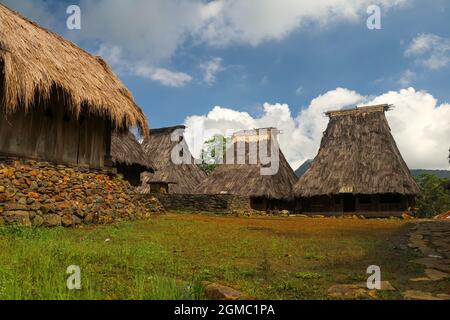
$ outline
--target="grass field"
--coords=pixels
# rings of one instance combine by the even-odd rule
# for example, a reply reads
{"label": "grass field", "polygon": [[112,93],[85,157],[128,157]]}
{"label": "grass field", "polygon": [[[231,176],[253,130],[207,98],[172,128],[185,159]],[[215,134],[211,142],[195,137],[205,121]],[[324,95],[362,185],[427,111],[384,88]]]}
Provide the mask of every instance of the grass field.
{"label": "grass field", "polygon": [[[243,292],[249,297],[260,299],[327,299],[327,290],[332,284],[361,282],[367,279],[366,268],[373,264],[381,266],[382,280],[388,280],[399,289],[408,285],[408,279],[421,274],[420,267],[407,262],[414,258],[414,253],[405,247],[407,230],[412,225],[402,220],[374,220],[311,218],[277,218],[271,217],[241,218],[207,215],[192,215],[172,213],[145,221],[129,222],[106,226],[88,227],[73,229],[38,229],[11,227],[0,227],[0,299],[204,299],[200,281],[207,280],[231,286]],[[81,267],[82,290],[66,290],[66,268],[70,265],[77,265]],[[380,298],[402,298],[399,291],[391,293],[381,293]]]}

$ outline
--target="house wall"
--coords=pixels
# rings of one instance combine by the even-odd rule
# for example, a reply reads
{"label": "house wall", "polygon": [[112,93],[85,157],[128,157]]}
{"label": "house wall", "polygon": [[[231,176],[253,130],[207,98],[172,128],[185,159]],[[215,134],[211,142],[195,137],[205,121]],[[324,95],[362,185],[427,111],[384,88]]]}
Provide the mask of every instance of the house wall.
{"label": "house wall", "polygon": [[6,115],[4,110],[0,110],[0,154],[22,158],[34,159],[66,164],[73,164],[87,166],[95,168],[103,168],[110,157],[111,134],[108,122],[104,118],[93,116],[81,116],[78,120],[62,106],[53,100],[47,108],[37,107],[27,113],[20,111],[10,115]]}
{"label": "house wall", "polygon": [[124,179],[128,181],[132,186],[137,187],[141,185],[141,173],[147,170],[145,169],[148,169],[144,167],[136,164],[131,165],[119,162],[115,163],[116,168],[118,173],[122,175]]}
{"label": "house wall", "polygon": [[345,205],[345,195],[321,196],[298,199],[297,201],[296,210],[303,212],[326,213],[342,214],[347,213],[372,213],[378,215],[375,213],[392,213],[388,215],[395,215],[398,213],[402,213],[415,205],[415,201],[414,197],[409,196],[386,194],[378,194],[376,195],[348,195],[353,199],[355,210],[348,210],[348,206]]}
{"label": "house wall", "polygon": [[323,196],[315,196],[317,197],[305,198],[299,199],[297,203],[297,210],[308,212],[343,212],[343,206],[342,201],[339,197]]}
{"label": "house wall", "polygon": [[252,209],[261,211],[274,210],[290,210],[294,209],[295,205],[295,201],[291,201],[284,199],[271,199],[264,197],[251,197],[250,200],[250,204]]}

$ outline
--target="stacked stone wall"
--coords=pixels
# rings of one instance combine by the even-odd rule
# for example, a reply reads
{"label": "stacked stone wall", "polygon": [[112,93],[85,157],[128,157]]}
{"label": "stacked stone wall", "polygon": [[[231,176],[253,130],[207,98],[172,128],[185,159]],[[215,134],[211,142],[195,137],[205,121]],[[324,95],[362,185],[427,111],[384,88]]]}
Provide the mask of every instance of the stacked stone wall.
{"label": "stacked stone wall", "polygon": [[63,226],[68,227],[86,224],[105,224],[117,221],[143,219],[153,214],[163,212],[163,208],[157,199],[151,196],[138,194],[128,182],[107,171],[95,171],[85,168],[32,161],[19,161],[4,159],[0,159],[0,224],[15,223],[27,226]]}
{"label": "stacked stone wall", "polygon": [[159,200],[166,210],[196,211],[227,213],[231,213],[236,210],[245,210],[250,209],[250,201],[248,197],[237,196],[233,195],[213,195],[191,194],[156,194]]}

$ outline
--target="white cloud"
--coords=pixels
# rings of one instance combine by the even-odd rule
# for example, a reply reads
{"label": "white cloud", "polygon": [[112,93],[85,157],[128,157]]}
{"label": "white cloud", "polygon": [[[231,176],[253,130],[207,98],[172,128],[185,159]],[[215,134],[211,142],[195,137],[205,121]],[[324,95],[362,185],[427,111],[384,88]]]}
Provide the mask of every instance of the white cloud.
{"label": "white cloud", "polygon": [[[267,41],[277,41],[283,39],[296,30],[307,30],[312,26],[321,27],[340,22],[364,21],[367,16],[366,9],[369,4],[380,4],[386,9],[400,5],[408,0],[277,0],[216,0],[207,2],[203,0],[179,0],[175,1],[157,0],[135,0],[131,1],[115,0],[79,0],[82,16],[82,29],[68,34],[75,41],[88,40],[98,44],[98,51],[102,46],[122,48],[122,61],[131,66],[136,61],[146,66],[152,66],[152,72],[143,72],[149,78],[171,85],[190,82],[189,75],[163,71],[157,68],[167,64],[177,51],[187,45],[206,44],[213,46],[225,46],[233,44],[239,44],[255,46]],[[32,0],[0,0],[16,9],[44,24],[51,19],[50,9],[46,1]],[[205,83],[214,83],[214,69],[209,69],[210,73],[205,73]],[[65,18],[65,10],[59,9],[62,19]]]}
{"label": "white cloud", "polygon": [[95,1],[83,0],[79,2],[82,10],[83,27],[78,36],[83,39],[95,40],[101,43],[111,46],[119,46],[125,50],[130,59],[146,60],[150,65],[157,65],[170,59],[176,51],[179,46],[183,44],[190,35],[197,30],[201,22],[200,12],[203,5],[202,1],[186,0],[171,1],[161,0],[135,0],[131,1],[115,0],[101,0]]}
{"label": "white cloud", "polygon": [[132,62],[123,58],[123,50],[116,46],[108,46],[102,45],[96,54],[101,56],[118,72],[122,74],[128,74],[156,81],[163,85],[175,87],[181,87],[192,81],[192,77],[186,73],[173,71],[163,68],[154,67],[143,61],[136,61]]}
{"label": "white cloud", "polygon": [[296,169],[304,160],[313,158],[317,153],[323,133],[328,122],[324,112],[333,109],[340,109],[349,106],[368,104],[390,103],[395,105],[395,109],[386,113],[394,137],[401,152],[410,168],[448,168],[448,154],[450,130],[450,104],[438,104],[436,100],[431,94],[411,88],[388,92],[375,98],[360,95],[356,92],[343,88],[337,88],[317,97],[294,118],[287,104],[273,104],[265,103],[263,107],[263,114],[258,117],[253,117],[246,112],[242,112],[227,108],[216,106],[206,115],[197,115],[188,117],[184,122],[187,127],[186,139],[195,156],[200,153],[202,141],[209,137],[202,137],[203,131],[213,129],[223,133],[231,129],[239,130],[273,126],[282,130],[283,134],[279,136],[281,148],[293,168]]}
{"label": "white cloud", "polygon": [[295,90],[295,94],[298,96],[300,96],[303,92],[303,88],[304,87],[300,86]]}
{"label": "white cloud", "polygon": [[398,84],[403,88],[410,86],[412,82],[416,79],[417,76],[415,72],[410,70],[411,69],[408,69],[403,72],[402,72],[398,81]]}
{"label": "white cloud", "polygon": [[386,9],[403,4],[405,0],[355,0],[351,1],[343,0],[323,0],[319,1],[301,0],[281,0],[277,1],[269,0],[248,1],[234,0],[215,0],[205,5],[202,9],[203,26],[199,31],[200,38],[210,44],[222,46],[232,43],[241,43],[256,46],[266,41],[283,39],[295,30],[308,29],[311,25],[324,26],[343,21],[354,22],[367,17],[366,12],[368,5],[379,4]]}
{"label": "white cloud", "polygon": [[99,49],[95,54],[96,55],[100,56],[110,64],[113,68],[119,72],[125,72],[130,69],[129,63],[123,57],[123,53],[121,48],[117,46],[113,46],[101,45]]}
{"label": "white cloud", "polygon": [[157,81],[164,85],[168,86],[177,87],[181,87],[185,85],[191,81],[192,77],[186,73],[180,72],[174,72],[167,69],[161,68],[155,68],[144,65],[136,65],[134,70],[136,75],[156,81]]}
{"label": "white cloud", "polygon": [[101,0],[95,1],[81,0],[80,5],[82,10],[83,28],[77,35],[82,39],[87,39],[111,46],[118,46],[124,49],[129,60],[144,60],[152,66],[167,61],[187,42],[196,44],[203,43],[222,46],[236,43],[255,46],[267,41],[280,40],[297,30],[306,29],[312,25],[325,26],[338,22],[352,22],[360,20],[364,21],[367,16],[366,9],[369,4],[381,4],[385,9],[400,5],[407,0],[319,0],[315,1],[305,0],[260,0],[256,1],[242,0],[216,0],[207,2],[202,0],[180,0],[176,1],[156,0],[136,0],[132,1],[112,0]]}
{"label": "white cloud", "polygon": [[369,104],[390,103],[395,105],[394,109],[386,113],[387,118],[391,127],[393,135],[401,152],[409,166],[413,168],[449,168],[448,159],[448,155],[450,131],[450,104],[446,103],[438,104],[437,100],[430,94],[424,91],[417,91],[413,88],[409,88],[398,91],[391,91],[375,98]]}
{"label": "white cloud", "polygon": [[420,34],[414,38],[405,51],[405,55],[408,57],[416,57],[416,61],[420,64],[424,66],[429,69],[436,70],[450,65],[450,38],[444,38],[434,34]]}
{"label": "white cloud", "polygon": [[223,62],[222,58],[216,57],[207,62],[204,62],[200,64],[200,69],[202,70],[203,74],[203,81],[210,86],[216,83],[216,75],[220,72],[224,70],[222,63]]}

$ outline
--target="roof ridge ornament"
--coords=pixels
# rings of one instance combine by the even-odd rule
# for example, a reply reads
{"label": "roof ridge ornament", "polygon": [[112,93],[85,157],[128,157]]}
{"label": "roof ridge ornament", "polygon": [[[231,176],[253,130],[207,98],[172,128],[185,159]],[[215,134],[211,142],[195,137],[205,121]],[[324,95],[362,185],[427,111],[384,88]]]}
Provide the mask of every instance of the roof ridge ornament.
{"label": "roof ridge ornament", "polygon": [[359,114],[363,113],[380,112],[385,112],[390,110],[394,108],[394,104],[380,104],[376,105],[371,105],[361,106],[359,107],[357,106],[353,108],[347,109],[332,110],[324,113],[326,116],[330,117],[349,115]]}

